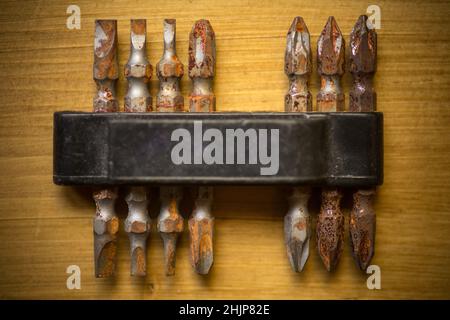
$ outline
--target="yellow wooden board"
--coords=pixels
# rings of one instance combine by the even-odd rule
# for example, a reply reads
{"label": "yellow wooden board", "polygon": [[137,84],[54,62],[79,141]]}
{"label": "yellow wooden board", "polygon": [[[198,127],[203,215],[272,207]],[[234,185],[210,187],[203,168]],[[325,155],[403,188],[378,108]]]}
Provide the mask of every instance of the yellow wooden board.
{"label": "yellow wooden board", "polygon": [[[318,299],[337,298],[349,299],[362,298],[450,298],[450,62],[449,1],[285,1],[253,0],[157,1],[56,1],[0,2],[0,197],[0,298],[141,298],[145,299],[224,298]],[[122,229],[120,235],[117,277],[113,280],[95,279],[93,275],[93,253],[92,218],[94,209],[89,190],[55,186],[52,182],[52,112],[66,110],[91,111],[94,91],[92,76],[94,18],[118,18],[120,65],[124,65],[129,55],[129,18],[146,18],[148,25],[148,54],[154,66],[162,55],[162,23],[164,18],[177,18],[177,48],[180,59],[186,66],[189,31],[196,19],[205,18],[211,21],[217,40],[217,74],[214,87],[218,111],[283,111],[283,98],[287,88],[283,67],[286,34],[294,15],[302,15],[308,26],[314,51],[318,37],[329,15],[335,16],[347,42],[352,26],[370,3],[381,7],[381,28],[378,32],[378,70],[375,80],[379,109],[385,116],[385,183],[378,191],[376,254],[372,262],[381,268],[381,290],[368,290],[366,284],[367,275],[358,271],[351,257],[347,234],[344,253],[337,271],[329,275],[323,268],[317,253],[316,242],[312,241],[310,258],[302,275],[290,271],[283,242],[283,217],[287,209],[286,190],[281,187],[217,187],[213,210],[216,217],[215,264],[209,277],[197,276],[191,268],[188,259],[188,233],[183,234],[178,251],[176,275],[168,279],[163,272],[162,242],[155,229],[151,236],[148,254],[148,278],[139,280],[129,277],[128,239]],[[81,267],[81,290],[67,290],[66,285],[66,268],[72,263]],[[68,30],[66,9],[70,3],[81,7],[81,30]],[[118,86],[118,96],[122,102],[127,83],[122,74]],[[117,206],[122,222],[127,213],[122,194]],[[311,91],[315,97],[319,85],[317,71],[311,78]],[[183,93],[186,98],[191,85],[186,75],[182,82]],[[351,77],[347,73],[343,79],[347,102]],[[159,83],[155,77],[151,80],[151,93],[155,96]],[[316,214],[318,202],[316,196],[311,210]],[[157,202],[154,198],[152,216],[156,216]],[[344,201],[347,220],[350,201]]]}

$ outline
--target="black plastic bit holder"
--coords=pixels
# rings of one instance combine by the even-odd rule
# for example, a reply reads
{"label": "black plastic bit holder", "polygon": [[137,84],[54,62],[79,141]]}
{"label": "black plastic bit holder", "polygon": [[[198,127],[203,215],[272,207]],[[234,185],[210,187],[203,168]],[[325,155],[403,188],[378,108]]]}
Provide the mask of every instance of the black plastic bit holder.
{"label": "black plastic bit holder", "polygon": [[348,187],[357,187],[381,185],[383,180],[383,115],[377,112],[289,113],[104,113],[55,112],[54,117],[54,183],[64,185],[178,184],[199,184],[268,185],[285,184]]}

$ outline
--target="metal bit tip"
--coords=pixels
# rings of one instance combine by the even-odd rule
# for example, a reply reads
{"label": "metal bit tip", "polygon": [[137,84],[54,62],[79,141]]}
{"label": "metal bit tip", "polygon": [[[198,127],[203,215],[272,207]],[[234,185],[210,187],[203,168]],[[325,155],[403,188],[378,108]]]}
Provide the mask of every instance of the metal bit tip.
{"label": "metal bit tip", "polygon": [[334,17],[330,16],[319,38],[317,51],[318,63],[318,70],[320,75],[342,75],[344,72],[345,41]]}

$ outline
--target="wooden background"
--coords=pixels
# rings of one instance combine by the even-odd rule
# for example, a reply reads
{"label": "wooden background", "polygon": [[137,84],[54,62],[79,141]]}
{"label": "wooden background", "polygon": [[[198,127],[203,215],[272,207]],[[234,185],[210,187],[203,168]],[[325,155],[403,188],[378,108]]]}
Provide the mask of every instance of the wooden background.
{"label": "wooden background", "polygon": [[[276,299],[335,298],[351,299],[360,298],[450,298],[450,105],[450,34],[449,29],[450,3],[445,1],[289,1],[277,2],[268,0],[246,1],[227,0],[183,1],[72,1],[1,1],[0,6],[0,203],[0,298],[85,298],[181,299],[188,298],[272,298]],[[283,216],[286,211],[286,189],[270,187],[217,187],[213,210],[216,217],[215,263],[210,275],[204,278],[193,273],[188,260],[188,234],[184,234],[179,245],[176,277],[168,278],[163,275],[162,243],[156,231],[152,232],[148,253],[148,277],[142,280],[129,278],[128,238],[122,230],[120,235],[118,272],[115,280],[95,279],[93,275],[93,252],[92,219],[94,207],[88,190],[54,186],[52,182],[52,112],[66,110],[91,111],[94,91],[92,75],[94,18],[118,18],[121,68],[129,56],[129,18],[148,18],[149,58],[154,67],[162,53],[162,22],[164,18],[177,18],[177,53],[185,66],[187,61],[188,33],[196,19],[206,18],[211,21],[217,37],[217,73],[215,84],[218,111],[283,111],[283,97],[287,87],[283,66],[286,33],[294,16],[302,14],[310,30],[314,51],[318,36],[330,14],[335,16],[346,39],[359,15],[364,13],[370,3],[381,7],[381,28],[378,32],[378,71],[376,77],[379,110],[385,115],[385,183],[379,190],[376,206],[378,228],[374,263],[382,269],[382,290],[368,290],[366,286],[367,275],[358,271],[351,257],[347,233],[345,249],[338,270],[329,275],[321,265],[314,240],[311,245],[311,256],[302,275],[290,271],[283,242]],[[66,290],[66,266],[77,264],[82,269],[81,290]],[[81,30],[67,30],[66,25],[66,8],[71,3],[81,7]],[[118,84],[118,97],[123,102],[126,83],[122,75]],[[310,82],[313,95],[317,94],[318,78],[315,70]],[[122,220],[127,214],[122,197],[116,207]],[[186,75],[182,80],[183,94],[187,97],[191,85]],[[347,102],[351,78],[347,73],[343,79]],[[151,83],[151,93],[155,96],[158,85],[156,77]],[[316,215],[318,203],[316,196],[311,203],[311,211]],[[156,216],[157,200],[153,200],[152,217]],[[345,203],[347,223],[349,203],[348,195]]]}

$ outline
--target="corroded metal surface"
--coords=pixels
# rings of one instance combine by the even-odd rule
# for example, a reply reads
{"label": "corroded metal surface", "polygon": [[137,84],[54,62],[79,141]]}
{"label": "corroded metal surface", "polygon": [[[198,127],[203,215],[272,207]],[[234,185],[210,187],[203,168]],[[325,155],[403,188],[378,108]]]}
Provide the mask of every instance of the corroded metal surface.
{"label": "corroded metal surface", "polygon": [[[118,104],[115,87],[118,78],[117,33],[117,20],[95,20],[94,52],[93,78],[96,84],[97,92],[93,100],[93,112],[114,112],[118,111]],[[96,214],[93,221],[94,237],[94,253],[95,277],[109,277],[114,275],[116,266],[117,236],[119,221],[115,212],[114,206],[117,195],[117,188],[109,188],[111,189],[95,190],[93,194],[93,198],[96,204]]]}
{"label": "corroded metal surface", "polygon": [[93,221],[94,237],[94,249],[95,271],[96,277],[109,277],[114,275],[116,267],[117,235],[119,225],[119,221],[114,209],[115,201],[117,197],[117,189],[113,188],[111,189],[95,190],[93,193],[93,198],[96,205],[96,214]]}
{"label": "corroded metal surface", "polygon": [[[350,91],[350,111],[355,112],[367,112],[376,111],[376,93],[373,86],[373,77],[376,71],[377,59],[377,36],[374,28],[369,29],[367,16],[361,15],[358,19],[350,35],[350,45],[351,49],[350,58],[350,71],[353,77],[353,85]],[[366,270],[374,254],[375,249],[376,217],[373,205],[373,200],[376,190],[372,188],[373,189],[359,190],[353,194],[353,208],[350,215],[349,229],[351,242],[352,254],[358,266],[362,270]]]}
{"label": "corroded metal surface", "polygon": [[152,111],[152,98],[148,89],[148,84],[152,75],[152,67],[147,58],[146,51],[146,20],[142,19],[135,20],[130,20],[130,54],[129,59],[124,69],[125,76],[128,82],[128,89],[125,98],[125,112],[139,112]]}
{"label": "corroded metal surface", "polygon": [[289,210],[284,219],[284,227],[285,243],[289,260],[293,271],[298,272],[302,271],[309,256],[309,245],[311,233],[310,221],[310,217],[308,209],[308,202],[311,192],[309,187],[294,187],[289,200],[290,203]]}
{"label": "corroded metal surface", "polygon": [[179,187],[160,187],[160,193],[161,207],[159,216],[158,217],[158,223],[157,227],[163,241],[164,246],[165,268],[165,272],[167,276],[171,276],[175,274],[176,254],[176,247],[178,238],[184,230],[184,220],[179,211],[179,203],[182,197],[182,189]]}
{"label": "corroded metal surface", "polygon": [[317,235],[317,243],[319,254],[325,266],[328,271],[333,271],[336,267],[340,259],[343,250],[344,230],[344,216],[340,208],[340,201],[342,197],[341,192],[336,189],[324,189],[322,192],[322,198],[321,207],[318,219],[316,231]]}
{"label": "corroded metal surface", "polygon": [[285,55],[285,72],[289,79],[289,89],[285,97],[285,112],[303,112],[312,111],[312,99],[311,94],[308,89],[308,79],[312,69],[312,58],[310,44],[310,36],[306,25],[302,17],[295,17],[287,34],[287,41]]}
{"label": "corroded metal surface", "polygon": [[156,109],[160,112],[177,112],[184,111],[184,99],[180,90],[180,80],[184,73],[184,68],[176,53],[176,19],[164,19],[164,50],[163,55],[157,66],[156,72],[160,82],[160,87],[157,96]]}
{"label": "corroded metal surface", "polygon": [[345,57],[345,41],[335,19],[331,16],[328,20],[319,38],[317,46],[318,72],[321,77],[321,87],[319,92],[317,95],[317,111],[325,112],[344,111],[344,103],[345,99],[341,83],[341,77],[344,73]]}
{"label": "corroded metal surface", "polygon": [[213,187],[198,187],[198,196],[195,202],[195,207],[191,217],[189,220],[191,264],[196,272],[203,275],[208,274],[213,264],[213,242],[214,220],[211,214],[211,209],[213,198]]}
{"label": "corroded metal surface", "polygon": [[215,70],[216,51],[215,42],[215,34],[209,21],[201,19],[195,22],[190,34],[189,41],[189,76],[192,80],[193,84],[191,93],[189,97],[190,105],[190,111],[195,112],[202,112],[215,111],[215,103],[216,99],[212,89]]}
{"label": "corroded metal surface", "polygon": [[116,96],[116,92],[115,88],[118,77],[117,37],[117,20],[95,20],[95,27],[94,52],[93,77],[97,87],[97,93],[93,100],[94,112],[113,112],[118,111],[118,102]]}
{"label": "corroded metal surface", "polygon": [[357,264],[361,270],[366,270],[374,254],[375,233],[376,227],[376,217],[373,205],[373,200],[375,193],[375,189],[368,189],[366,190],[359,190],[353,194],[353,208],[350,214],[349,228],[350,234],[352,253]]}
{"label": "corroded metal surface", "polygon": [[148,200],[147,191],[145,187],[131,187],[125,198],[129,209],[127,217],[124,224],[124,230],[128,235],[130,243],[130,253],[131,261],[130,274],[133,276],[146,276],[146,263],[147,241],[151,228],[151,220],[147,210]]}

